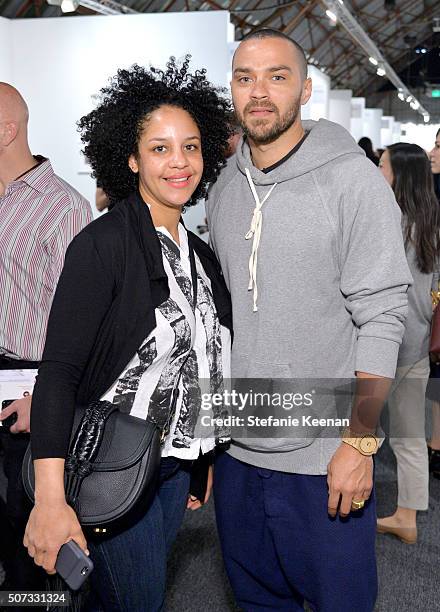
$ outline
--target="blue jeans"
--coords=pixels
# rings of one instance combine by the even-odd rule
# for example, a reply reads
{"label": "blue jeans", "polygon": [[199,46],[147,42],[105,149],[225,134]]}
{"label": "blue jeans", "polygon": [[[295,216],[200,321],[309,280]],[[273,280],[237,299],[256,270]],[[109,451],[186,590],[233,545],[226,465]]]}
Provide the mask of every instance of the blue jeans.
{"label": "blue jeans", "polygon": [[224,453],[216,459],[214,473],[214,494],[218,529],[226,569],[239,607],[246,612],[302,611],[305,599],[316,612],[372,612],[377,594],[377,579],[375,557],[375,539],[376,519],[374,493],[362,511],[351,513],[347,519],[330,518],[327,513],[327,476],[294,474],[259,468],[241,462]]}
{"label": "blue jeans", "polygon": [[90,577],[92,592],[91,601],[84,609],[90,612],[102,611],[109,612],[156,612],[162,609],[165,595],[166,569],[167,557],[182,522],[186,506],[190,477],[189,471],[182,466],[182,462],[172,457],[162,459],[158,490],[146,514],[133,526],[118,535],[100,542],[87,542],[95,567]]}

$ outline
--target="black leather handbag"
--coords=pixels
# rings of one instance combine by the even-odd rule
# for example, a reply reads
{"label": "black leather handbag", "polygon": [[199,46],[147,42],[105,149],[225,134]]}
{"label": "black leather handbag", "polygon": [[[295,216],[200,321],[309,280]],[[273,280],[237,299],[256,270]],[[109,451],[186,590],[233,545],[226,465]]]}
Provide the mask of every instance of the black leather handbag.
{"label": "black leather handbag", "polygon": [[[105,401],[96,401],[84,409],[76,408],[69,450],[65,463],[65,486],[66,500],[74,509],[83,528],[92,528],[94,533],[105,535],[123,529],[145,513],[155,493],[157,476],[159,472],[160,458],[161,431],[155,423],[120,412],[112,403]],[[24,487],[29,498],[34,502],[34,469],[29,445],[24,458],[22,473]]]}

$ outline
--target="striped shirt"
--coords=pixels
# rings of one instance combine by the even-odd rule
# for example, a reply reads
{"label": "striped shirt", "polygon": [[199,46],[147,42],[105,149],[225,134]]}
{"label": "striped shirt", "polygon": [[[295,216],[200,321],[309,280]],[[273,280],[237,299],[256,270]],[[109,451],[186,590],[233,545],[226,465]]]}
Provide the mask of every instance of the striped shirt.
{"label": "striped shirt", "polygon": [[0,199],[0,353],[10,357],[33,361],[41,360],[45,339],[48,318],[53,297],[64,262],[65,251],[75,235],[93,219],[89,203],[67,183],[54,173],[49,160],[42,158],[36,158],[42,162],[8,185],[4,194]]}

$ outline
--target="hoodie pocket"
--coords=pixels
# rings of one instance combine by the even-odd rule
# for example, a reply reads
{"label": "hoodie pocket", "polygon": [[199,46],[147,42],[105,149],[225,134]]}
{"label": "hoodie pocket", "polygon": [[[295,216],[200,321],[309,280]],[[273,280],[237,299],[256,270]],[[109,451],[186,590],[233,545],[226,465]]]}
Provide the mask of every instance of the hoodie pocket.
{"label": "hoodie pocket", "polygon": [[247,374],[233,380],[233,386],[240,400],[232,412],[237,418],[238,426],[233,428],[233,439],[241,446],[260,452],[285,452],[309,446],[320,433],[322,428],[309,426],[303,418],[309,416],[313,410],[313,395],[310,389],[313,385],[313,379],[298,381],[293,378],[290,363],[272,363],[241,356],[239,370]]}

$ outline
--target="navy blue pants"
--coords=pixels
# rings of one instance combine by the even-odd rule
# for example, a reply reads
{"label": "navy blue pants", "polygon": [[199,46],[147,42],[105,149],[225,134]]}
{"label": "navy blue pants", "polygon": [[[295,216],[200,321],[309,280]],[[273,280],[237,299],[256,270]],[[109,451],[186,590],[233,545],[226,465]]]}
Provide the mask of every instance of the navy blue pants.
{"label": "navy blue pants", "polygon": [[376,512],[373,494],[362,510],[352,514],[346,519],[330,518],[327,513],[328,488],[326,476],[310,476],[286,473],[254,467],[239,461],[225,453],[217,458],[214,473],[214,491],[218,529],[226,568],[238,605],[246,612],[279,611],[284,610],[295,611],[302,610],[306,600],[315,612],[372,612],[378,591],[375,553]]}

